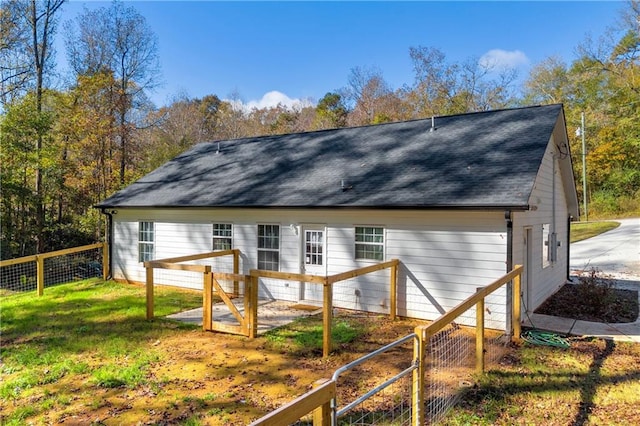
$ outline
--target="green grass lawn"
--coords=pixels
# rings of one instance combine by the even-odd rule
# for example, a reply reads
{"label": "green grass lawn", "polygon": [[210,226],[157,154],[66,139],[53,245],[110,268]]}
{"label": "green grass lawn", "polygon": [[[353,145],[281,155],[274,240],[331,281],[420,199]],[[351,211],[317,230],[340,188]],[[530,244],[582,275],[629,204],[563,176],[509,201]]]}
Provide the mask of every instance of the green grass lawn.
{"label": "green grass lawn", "polygon": [[608,221],[601,221],[597,222],[571,222],[571,243],[587,239],[616,228],[620,225],[618,222]]}
{"label": "green grass lawn", "polygon": [[[44,297],[39,297],[33,292],[4,296],[0,302],[1,362],[0,402],[31,401],[26,404],[22,403],[9,417],[0,408],[0,424],[22,424],[24,419],[58,406],[69,404],[73,396],[67,392],[41,394],[39,387],[63,382],[63,378],[87,381],[98,387],[111,388],[122,386],[135,387],[144,381],[146,367],[163,355],[146,349],[141,343],[159,339],[168,332],[180,327],[191,328],[195,327],[161,320],[146,321],[146,307],[143,288],[93,279],[45,289]],[[189,308],[201,306],[203,296],[198,292],[179,291],[157,288],[155,294],[155,316],[163,316]]]}

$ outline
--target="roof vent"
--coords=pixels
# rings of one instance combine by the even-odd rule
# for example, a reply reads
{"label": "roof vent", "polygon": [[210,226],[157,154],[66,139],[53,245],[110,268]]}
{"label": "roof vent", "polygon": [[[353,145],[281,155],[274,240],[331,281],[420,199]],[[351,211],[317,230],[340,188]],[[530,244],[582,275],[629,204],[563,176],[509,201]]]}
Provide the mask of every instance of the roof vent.
{"label": "roof vent", "polygon": [[221,153],[220,150],[220,141],[219,143],[218,141],[217,146],[216,154],[220,154]]}
{"label": "roof vent", "polygon": [[435,118],[436,117],[432,116],[431,121],[431,127],[429,131],[432,132],[434,132],[436,130],[435,123]]}

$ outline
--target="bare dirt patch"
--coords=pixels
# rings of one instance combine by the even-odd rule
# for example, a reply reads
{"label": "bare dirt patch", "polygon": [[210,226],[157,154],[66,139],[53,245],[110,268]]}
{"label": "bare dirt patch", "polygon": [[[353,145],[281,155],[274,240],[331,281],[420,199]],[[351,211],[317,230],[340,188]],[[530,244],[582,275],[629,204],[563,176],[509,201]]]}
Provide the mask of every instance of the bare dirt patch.
{"label": "bare dirt patch", "polygon": [[609,323],[626,323],[636,321],[639,315],[638,296],[638,291],[615,288],[613,279],[604,276],[593,270],[578,278],[579,282],[575,284],[566,284],[535,311],[537,313],[587,321]]}

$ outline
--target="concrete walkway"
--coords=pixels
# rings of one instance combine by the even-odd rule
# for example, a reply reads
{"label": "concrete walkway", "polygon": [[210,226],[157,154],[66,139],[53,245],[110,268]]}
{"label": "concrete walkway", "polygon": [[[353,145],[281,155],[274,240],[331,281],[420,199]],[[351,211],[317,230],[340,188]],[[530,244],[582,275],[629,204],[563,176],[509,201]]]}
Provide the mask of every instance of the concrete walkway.
{"label": "concrete walkway", "polygon": [[[265,299],[258,302],[258,336],[274,328],[293,322],[296,318],[313,315],[322,312],[322,307],[292,302]],[[224,303],[220,302],[213,305],[213,320],[228,325],[239,325],[239,323]],[[167,316],[167,318],[179,321],[202,325],[203,317],[203,309],[201,307]],[[239,312],[244,316],[244,306],[243,297],[231,299]]]}
{"label": "concrete walkway", "polygon": [[597,337],[622,342],[627,342],[640,343],[640,318],[631,323],[621,323],[611,324],[577,320],[533,313],[527,318],[522,325],[540,330],[551,331],[562,335],[585,336]]}

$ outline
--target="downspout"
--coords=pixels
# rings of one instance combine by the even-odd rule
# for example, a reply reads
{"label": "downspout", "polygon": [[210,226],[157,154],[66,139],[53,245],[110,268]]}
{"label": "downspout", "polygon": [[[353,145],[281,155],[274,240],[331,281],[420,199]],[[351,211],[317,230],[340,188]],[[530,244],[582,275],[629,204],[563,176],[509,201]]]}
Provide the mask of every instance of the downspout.
{"label": "downspout", "polygon": [[571,227],[572,219],[573,219],[571,215],[568,215],[567,221],[567,225],[566,246],[566,250],[567,254],[566,259],[566,279],[570,281],[570,247]]}
{"label": "downspout", "polygon": [[552,214],[551,233],[549,237],[548,246],[549,260],[553,266],[557,261],[558,244],[557,243],[556,210],[556,155],[557,154],[553,153],[552,158]]}
{"label": "downspout", "polygon": [[112,250],[113,221],[113,217],[114,211],[109,211],[103,208],[102,207],[101,211],[107,218],[107,225],[105,231],[105,242],[108,248],[108,273],[106,279],[108,280],[112,278]]}
{"label": "downspout", "polygon": [[[510,272],[513,268],[513,226],[512,213],[510,210],[506,210],[504,214],[507,227],[507,238],[506,261],[506,273]],[[506,301],[507,305],[506,328],[506,332],[509,336],[513,335],[512,313],[513,289],[512,284],[506,286]]]}

